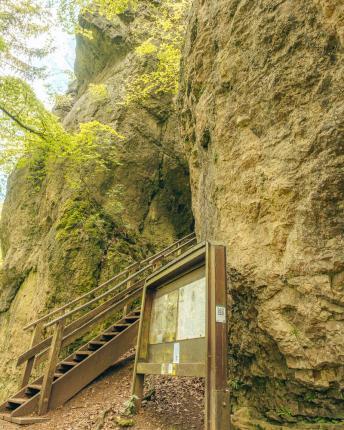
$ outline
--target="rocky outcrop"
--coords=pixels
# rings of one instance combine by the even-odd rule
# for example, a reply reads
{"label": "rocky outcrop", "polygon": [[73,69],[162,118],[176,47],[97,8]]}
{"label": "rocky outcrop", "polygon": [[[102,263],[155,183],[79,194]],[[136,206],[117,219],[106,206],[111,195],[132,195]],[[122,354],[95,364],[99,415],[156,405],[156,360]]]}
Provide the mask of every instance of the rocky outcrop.
{"label": "rocky outcrop", "polygon": [[[47,175],[34,188],[30,172],[24,169],[16,170],[10,178],[1,223],[1,235],[4,258],[0,291],[0,399],[16,388],[20,372],[15,367],[15,358],[29,346],[29,334],[22,333],[22,327],[39,315],[90,289],[134,260],[138,260],[191,231],[193,227],[193,219],[190,208],[190,193],[188,168],[180,150],[175,131],[177,127],[172,97],[164,96],[149,99],[139,106],[124,104],[127,85],[140,71],[145,71],[150,65],[135,53],[135,48],[147,35],[147,27],[151,22],[151,15],[159,5],[144,1],[136,13],[121,15],[111,23],[97,16],[82,17],[81,25],[93,33],[92,39],[77,37],[76,82],[71,86],[68,97],[62,105],[56,107],[56,113],[61,116],[66,127],[71,130],[76,129],[79,123],[96,120],[111,126],[124,137],[116,147],[116,160],[112,161],[111,148],[100,148],[107,167],[100,171],[85,168],[84,179],[86,185],[81,194],[74,190],[71,183],[65,179],[66,165],[62,162],[49,168]],[[89,84],[101,85],[102,91],[94,93]]]}
{"label": "rocky outcrop", "polygon": [[234,410],[246,406],[253,407],[274,422],[333,422],[344,418],[344,122],[343,2],[334,0],[280,1],[224,0],[200,1],[195,0],[184,55],[180,104],[183,139],[190,169],[193,207],[199,237],[224,241],[228,246],[228,273],[232,306],[230,329],[230,357],[232,398]]}

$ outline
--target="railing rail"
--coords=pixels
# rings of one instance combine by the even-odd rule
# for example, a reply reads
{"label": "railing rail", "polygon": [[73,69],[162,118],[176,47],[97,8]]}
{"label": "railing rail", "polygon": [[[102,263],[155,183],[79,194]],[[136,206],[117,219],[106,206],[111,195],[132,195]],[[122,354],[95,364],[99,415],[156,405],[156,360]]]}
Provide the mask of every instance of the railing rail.
{"label": "railing rail", "polygon": [[164,254],[169,252],[169,254],[174,253],[172,248],[177,247],[185,241],[195,241],[195,233],[191,233],[170,245],[162,250],[151,256],[141,261],[133,263],[124,270],[117,274],[113,277],[91,290],[76,298],[70,302],[57,309],[56,309],[36,320],[24,327],[24,330],[27,330],[36,326],[37,324],[45,322],[55,315],[65,310],[78,303],[84,299],[94,294],[124,276],[130,272],[135,268],[147,263],[151,263],[163,256]]}
{"label": "railing rail", "polygon": [[[141,287],[137,287],[129,292],[128,296],[120,298],[109,306],[105,308],[101,309],[96,308],[97,312],[84,321],[77,320],[65,327],[63,331],[62,348],[63,348],[69,345],[75,340],[79,338],[90,330],[95,325],[104,320],[108,316],[119,310],[128,303],[132,302],[142,294],[143,284]],[[52,341],[53,337],[52,335],[32,347],[18,358],[17,365],[18,366],[31,359],[36,357],[35,364],[36,365],[40,364],[47,353]],[[77,325],[74,323],[80,323]]]}
{"label": "railing rail", "polygon": [[133,279],[140,275],[146,271],[150,268],[151,268],[151,265],[147,265],[147,266],[139,270],[139,271],[125,279],[125,280],[121,282],[114,287],[99,296],[80,306],[51,321],[43,327],[47,328],[55,324],[59,321],[65,319],[66,319],[72,316],[76,313],[80,311],[106,297],[118,290],[125,285],[128,281]]}
{"label": "railing rail", "polygon": [[[178,257],[186,248],[190,248],[196,240],[195,234],[192,233],[181,239],[150,257],[138,262],[133,263],[124,270],[99,286],[80,296],[63,306],[27,325],[23,330],[34,329],[31,345],[30,349],[23,353],[18,359],[17,366],[26,363],[22,383],[22,387],[28,384],[33,369],[49,356],[47,368],[47,372],[44,377],[44,386],[41,393],[42,398],[40,402],[40,413],[46,412],[47,402],[53,381],[51,374],[61,350],[90,331],[95,326],[104,321],[115,313],[122,310],[124,317],[132,303],[141,297],[146,277],[172,258]],[[78,305],[81,301],[90,297],[94,296],[85,303]],[[105,287],[111,286],[115,281],[119,282],[104,292]],[[52,334],[48,334],[52,329]]]}
{"label": "railing rail", "polygon": [[[123,304],[122,300],[125,304],[133,298],[131,294],[143,289],[143,281],[139,281],[133,285],[131,289],[125,290],[116,295],[116,296],[103,304],[92,310],[78,319],[72,322],[64,328],[64,337],[68,338],[72,332],[75,335],[80,333],[76,330],[94,320],[104,316],[103,312],[109,309],[113,305],[115,305],[120,302],[119,310]],[[53,336],[50,336],[35,344],[28,350],[18,357],[17,366],[34,357],[45,351],[50,345]],[[124,296],[128,295],[127,300],[123,301]],[[63,346],[68,346],[69,343],[65,342]],[[91,323],[89,327],[91,329]],[[55,324],[59,321],[58,319]],[[70,343],[74,340],[73,338]]]}

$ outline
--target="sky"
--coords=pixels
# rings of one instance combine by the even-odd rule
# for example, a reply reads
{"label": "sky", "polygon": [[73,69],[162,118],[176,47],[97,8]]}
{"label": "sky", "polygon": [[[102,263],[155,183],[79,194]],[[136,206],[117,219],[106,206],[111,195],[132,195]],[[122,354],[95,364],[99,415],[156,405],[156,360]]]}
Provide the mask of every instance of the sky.
{"label": "sky", "polygon": [[[53,99],[50,95],[50,91],[61,94],[67,90],[69,78],[74,69],[75,51],[75,37],[64,32],[60,27],[56,26],[51,32],[53,43],[55,48],[53,52],[43,59],[39,64],[46,67],[48,77],[45,79],[37,79],[32,85],[37,95],[45,104],[49,108],[51,108],[53,104]],[[35,44],[40,43],[37,40]]]}

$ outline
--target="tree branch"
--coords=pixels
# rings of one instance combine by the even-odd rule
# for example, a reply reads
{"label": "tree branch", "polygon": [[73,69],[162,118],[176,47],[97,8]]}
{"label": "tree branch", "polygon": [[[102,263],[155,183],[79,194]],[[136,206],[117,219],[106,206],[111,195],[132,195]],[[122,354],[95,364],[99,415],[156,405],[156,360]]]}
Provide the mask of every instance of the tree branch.
{"label": "tree branch", "polygon": [[0,106],[0,110],[1,110],[10,118],[15,122],[22,128],[25,130],[38,136],[44,140],[46,140],[45,136],[40,132],[23,123],[20,119],[13,115],[5,108],[1,105]]}

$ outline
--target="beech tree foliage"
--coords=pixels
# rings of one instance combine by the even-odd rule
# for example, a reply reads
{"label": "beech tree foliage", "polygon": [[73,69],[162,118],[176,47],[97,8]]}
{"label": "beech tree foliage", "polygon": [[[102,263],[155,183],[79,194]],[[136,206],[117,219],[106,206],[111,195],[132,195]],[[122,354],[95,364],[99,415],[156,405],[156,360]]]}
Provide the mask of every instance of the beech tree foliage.
{"label": "beech tree foliage", "polygon": [[[19,167],[27,165],[31,168],[32,177],[37,185],[41,182],[50,166],[63,159],[69,161],[73,172],[79,172],[82,167],[91,162],[95,169],[105,167],[106,163],[101,152],[106,150],[109,158],[112,149],[115,161],[116,143],[122,138],[115,130],[108,126],[95,121],[80,124],[80,130],[75,133],[66,132],[57,117],[45,109],[43,105],[36,97],[30,86],[21,79],[12,77],[0,77],[0,109],[3,113],[0,117],[0,140],[3,146],[0,157],[0,161],[4,167],[10,170],[15,166]],[[76,174],[69,177],[75,180]]]}
{"label": "beech tree foliage", "polygon": [[[39,185],[46,173],[49,166],[61,159],[68,159],[73,171],[79,171],[83,165],[90,163],[101,168],[106,168],[102,151],[107,148],[107,159],[111,151],[115,154],[116,143],[123,138],[112,128],[96,121],[81,124],[78,132],[72,133],[65,130],[57,117],[47,110],[37,98],[29,83],[32,79],[44,75],[44,69],[36,64],[52,49],[49,43],[49,27],[52,23],[48,5],[58,6],[60,18],[69,31],[79,32],[84,37],[93,37],[78,26],[78,17],[80,13],[97,13],[111,21],[119,14],[128,12],[135,13],[148,0],[1,0],[0,5],[0,162],[3,169],[9,172],[16,166],[28,165],[35,183]],[[155,8],[152,19],[147,28],[140,29],[140,33],[145,35],[135,50],[139,58],[150,57],[153,67],[145,73],[138,74],[128,85],[126,103],[141,102],[152,95],[167,94],[177,94],[180,56],[183,37],[185,16],[189,0],[162,0],[154,2]],[[94,97],[107,97],[106,86],[91,84],[89,89]],[[45,41],[37,46],[31,41],[36,38]]]}
{"label": "beech tree foliage", "polygon": [[[36,96],[29,83],[32,79],[43,76],[44,68],[36,66],[38,60],[44,57],[50,50],[50,46],[46,44],[38,48],[32,48],[31,41],[38,37],[48,34],[48,28],[50,17],[45,1],[21,0],[2,0],[0,4],[0,70],[9,74],[0,76],[0,164],[5,172],[10,173],[14,167],[29,166],[32,178],[37,186],[44,178],[50,166],[62,159],[69,161],[71,166],[70,172],[78,172],[82,166],[91,163],[98,168],[105,167],[101,152],[112,146],[115,152],[115,143],[122,138],[110,127],[95,121],[82,124],[78,133],[70,133],[65,130],[57,117],[47,110],[42,103]],[[76,174],[69,176],[70,181],[75,180]]]}
{"label": "beech tree foliage", "polygon": [[[49,20],[50,16],[47,1],[43,0],[0,0],[0,67],[1,73],[6,70],[15,72],[23,77],[31,79],[40,75],[44,72],[43,68],[36,65],[38,59],[43,58],[51,49],[49,42]],[[41,41],[40,46],[35,46],[29,42],[42,35],[45,35],[44,41]]]}

